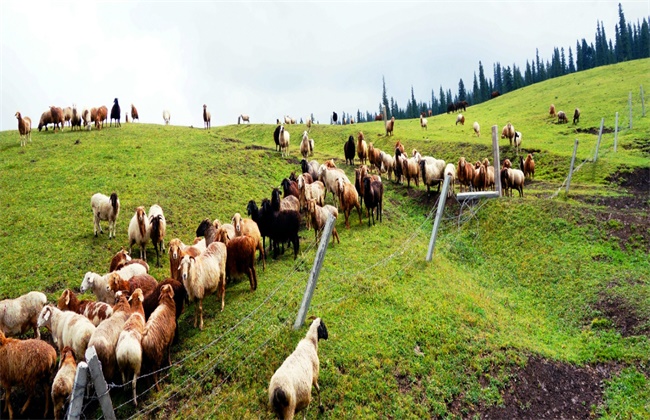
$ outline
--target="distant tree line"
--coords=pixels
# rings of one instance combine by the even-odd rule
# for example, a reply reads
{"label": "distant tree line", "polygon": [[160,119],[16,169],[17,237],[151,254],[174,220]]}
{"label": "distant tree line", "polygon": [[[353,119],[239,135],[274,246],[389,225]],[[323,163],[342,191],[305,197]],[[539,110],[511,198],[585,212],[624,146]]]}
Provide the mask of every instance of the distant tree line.
{"label": "distant tree line", "polygon": [[615,40],[607,39],[602,21],[597,22],[595,42],[588,44],[584,38],[576,43],[575,52],[569,47],[567,56],[564,48],[554,48],[552,59],[544,61],[540,60],[538,48],[534,60],[528,61],[523,69],[515,64],[503,67],[498,61],[493,65],[493,78],[486,78],[483,64],[479,60],[478,77],[475,71],[471,90],[468,91],[462,78],[458,81],[458,92],[454,95],[450,88],[445,91],[441,85],[437,96],[432,88],[430,102],[416,101],[413,88],[411,86],[411,96],[405,107],[401,107],[393,97],[388,98],[384,77],[382,80],[382,97],[377,113],[357,111],[356,121],[360,122],[375,121],[375,115],[382,112],[383,107],[386,107],[389,120],[393,116],[397,119],[418,118],[421,113],[428,114],[429,109],[435,115],[445,113],[449,104],[465,100],[471,105],[482,103],[492,98],[493,92],[506,93],[536,83],[557,77],[601,66],[632,60],[650,57],[650,30],[647,18],[635,24],[626,23],[621,3],[618,4],[619,22],[615,27]]}

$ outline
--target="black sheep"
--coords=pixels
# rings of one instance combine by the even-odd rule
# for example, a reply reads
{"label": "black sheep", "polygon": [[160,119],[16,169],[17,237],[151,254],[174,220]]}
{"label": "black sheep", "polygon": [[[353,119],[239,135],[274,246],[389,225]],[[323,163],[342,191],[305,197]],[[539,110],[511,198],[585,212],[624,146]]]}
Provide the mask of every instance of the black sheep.
{"label": "black sheep", "polygon": [[346,161],[346,164],[354,165],[354,159],[356,151],[354,136],[350,135],[348,140],[347,141],[344,145],[344,153]]}
{"label": "black sheep", "polygon": [[[258,208],[254,200],[249,200],[247,207],[247,213],[253,221],[257,223],[262,239],[263,243],[263,247],[266,251],[265,241],[268,236],[269,238],[270,244],[269,248],[271,248],[270,229],[269,221],[270,219],[264,215],[263,210]],[[267,201],[269,199],[263,199]]]}
{"label": "black sheep", "polygon": [[368,223],[369,227],[372,217],[372,224],[375,225],[375,207],[377,210],[377,215],[376,217],[381,223],[382,219],[383,185],[380,181],[371,181],[371,177],[367,176],[363,179],[364,185],[364,194],[363,198],[367,211]]}
{"label": "black sheep", "polygon": [[279,136],[280,131],[281,129],[281,125],[278,125],[275,130],[273,135],[276,147],[276,151],[280,151]]}
{"label": "black sheep", "polygon": [[116,126],[122,127],[121,126],[120,120],[121,116],[121,110],[117,98],[114,99],[114,104],[112,107],[110,117],[111,118],[110,122],[111,126],[114,119],[116,122]]}
{"label": "black sheep", "polygon": [[300,215],[297,211],[291,210],[274,211],[271,207],[271,203],[266,198],[262,203],[262,209],[263,217],[270,227],[270,238],[272,243],[274,254],[274,258],[277,258],[279,253],[279,245],[289,241],[293,244],[294,252],[294,260],[296,259],[299,251],[299,239],[298,232],[300,227],[301,219]]}

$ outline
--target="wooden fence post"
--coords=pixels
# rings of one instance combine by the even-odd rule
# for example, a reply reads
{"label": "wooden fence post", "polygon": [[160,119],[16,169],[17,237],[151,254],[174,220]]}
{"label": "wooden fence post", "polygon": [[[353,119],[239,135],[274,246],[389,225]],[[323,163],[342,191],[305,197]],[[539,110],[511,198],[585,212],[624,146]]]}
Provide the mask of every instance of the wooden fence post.
{"label": "wooden fence post", "polygon": [[110,396],[108,392],[108,387],[103,374],[101,364],[99,360],[94,346],[92,346],[87,348],[85,355],[86,361],[90,370],[90,374],[94,384],[96,394],[97,394],[104,417],[109,420],[116,420]]}
{"label": "wooden fence post", "polygon": [[575,139],[574,148],[572,157],[571,161],[569,174],[567,179],[566,190],[566,194],[568,195],[572,175],[574,167],[575,159],[578,146],[578,139]]}
{"label": "wooden fence post", "polygon": [[86,362],[81,361],[77,366],[76,374],[67,415],[67,420],[79,420],[81,416],[83,407],[84,397],[88,379],[88,366]]}

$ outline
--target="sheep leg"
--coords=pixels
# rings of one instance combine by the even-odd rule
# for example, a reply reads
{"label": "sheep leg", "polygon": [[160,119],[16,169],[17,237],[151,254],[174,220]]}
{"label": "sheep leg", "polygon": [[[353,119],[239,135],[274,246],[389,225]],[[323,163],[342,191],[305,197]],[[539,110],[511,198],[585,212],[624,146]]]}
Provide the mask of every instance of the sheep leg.
{"label": "sheep leg", "polygon": [[202,330],[203,330],[203,314],[202,299],[200,299],[198,303],[198,308],[200,319],[199,329]]}
{"label": "sheep leg", "polygon": [[13,410],[11,404],[11,386],[10,386],[6,388],[5,393],[5,403],[4,412],[8,411],[9,417],[11,420],[13,417]]}
{"label": "sheep leg", "polygon": [[[31,402],[32,396],[31,392],[27,400],[22,408],[20,412],[20,414],[24,414],[24,413],[28,407]],[[46,395],[46,401],[47,399],[47,393]],[[11,417],[11,412],[10,414],[10,419]],[[46,413],[47,415],[47,410]],[[47,408],[49,408],[48,406]]]}
{"label": "sheep leg", "polygon": [[137,372],[134,372],[133,378],[132,381],[132,389],[134,404],[137,408],[137,389],[136,385],[137,379]]}
{"label": "sheep leg", "polygon": [[340,245],[340,241],[339,236],[336,230],[336,228],[333,228],[333,232],[332,243],[334,243],[334,239],[336,238],[336,240]]}
{"label": "sheep leg", "polygon": [[321,402],[320,388],[318,384],[318,382],[314,382],[314,387],[316,388],[317,392],[318,402],[318,406],[321,413],[325,412],[324,411],[324,407]]}
{"label": "sheep leg", "polygon": [[261,243],[258,242],[257,249],[258,247],[259,253],[259,257],[262,261],[263,265],[263,269],[265,272],[265,256],[264,249]]}
{"label": "sheep leg", "polygon": [[221,312],[223,312],[225,305],[225,292],[226,280],[225,275],[221,280],[219,285],[221,298]]}

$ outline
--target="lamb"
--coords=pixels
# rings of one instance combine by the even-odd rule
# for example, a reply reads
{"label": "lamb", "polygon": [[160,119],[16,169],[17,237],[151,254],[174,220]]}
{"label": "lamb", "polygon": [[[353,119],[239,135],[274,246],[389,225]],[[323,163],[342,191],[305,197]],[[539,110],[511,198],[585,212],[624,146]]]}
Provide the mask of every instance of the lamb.
{"label": "lamb", "polygon": [[91,208],[93,212],[94,226],[94,236],[98,237],[98,231],[103,234],[103,230],[101,227],[100,221],[107,220],[109,225],[109,239],[114,238],[116,233],[116,222],[120,209],[120,203],[116,192],[112,192],[110,197],[100,193],[94,194],[91,198]]}
{"label": "lamb", "polygon": [[477,136],[478,137],[480,137],[480,127],[479,123],[475,121],[473,124],[473,128],[474,132]]}
{"label": "lamb", "polygon": [[428,122],[426,118],[425,119],[423,114],[421,114],[420,117],[420,122],[421,128],[428,129],[427,126],[428,126]]}
{"label": "lamb", "polygon": [[143,206],[137,207],[134,215],[130,221],[128,229],[129,245],[129,254],[132,254],[132,248],[134,244],[138,244],[140,251],[140,257],[146,261],[146,244],[149,242],[151,229],[149,219],[146,214]]}
{"label": "lamb", "polygon": [[568,119],[566,113],[563,111],[558,111],[557,115],[558,117],[558,124],[564,123],[568,123]]}
{"label": "lamb", "polygon": [[390,136],[393,135],[394,126],[395,122],[395,116],[391,117],[391,120],[387,121],[385,125],[386,132],[386,136]]}
{"label": "lamb", "polygon": [[10,420],[13,418],[13,409],[11,403],[11,392],[13,387],[20,385],[30,395],[19,413],[24,414],[29,405],[36,390],[45,389],[45,411],[42,417],[46,418],[49,410],[49,394],[50,380],[56,367],[56,350],[49,344],[44,341],[37,339],[20,340],[6,337],[0,330],[0,385],[4,390],[5,407],[8,411]]}
{"label": "lamb", "polygon": [[380,182],[371,180],[370,176],[366,176],[363,180],[364,184],[364,194],[363,196],[367,211],[368,223],[369,227],[372,218],[372,224],[375,225],[375,207],[377,214],[377,218],[381,223],[382,219],[383,193],[383,184]]}
{"label": "lamb", "polygon": [[275,372],[271,379],[268,390],[269,404],[280,418],[287,419],[293,419],[295,413],[304,409],[307,411],[311,401],[311,390],[313,385],[317,391],[319,408],[323,409],[321,404],[320,389],[318,382],[319,370],[318,339],[328,339],[328,332],[324,322],[319,318],[315,318],[305,336],[298,344],[294,351]]}
{"label": "lamb", "polygon": [[429,188],[437,184],[439,194],[441,184],[444,180],[444,172],[446,164],[445,160],[436,159],[427,155],[421,159],[419,163],[423,183],[427,188],[427,194],[431,193]]}
{"label": "lamb", "polygon": [[121,116],[121,110],[118,102],[118,98],[114,98],[114,103],[111,109],[110,120],[109,126],[112,125],[113,121],[115,121],[116,126],[122,127],[121,126],[120,120]]}
{"label": "lamb", "polygon": [[15,116],[18,121],[18,128],[20,137],[20,141],[21,147],[26,146],[28,138],[31,143],[31,119],[28,117],[22,117],[20,112],[16,112]]}
{"label": "lamb", "polygon": [[348,180],[347,182],[342,178],[338,178],[337,181],[337,188],[336,188],[339,199],[341,211],[343,211],[345,218],[345,224],[347,229],[350,229],[349,218],[352,208],[356,208],[357,212],[358,212],[360,224],[362,224],[361,208],[359,202],[359,195],[353,185]]}
{"label": "lamb", "polygon": [[[80,288],[80,292],[83,293],[91,288],[99,301],[111,304],[115,299],[115,295],[108,286],[109,282],[109,278],[112,273],[108,273],[102,276],[93,272],[87,272],[85,275]],[[147,273],[147,268],[140,264],[129,264],[120,269],[115,271],[123,280],[127,280],[136,275]]]}
{"label": "lamb", "polygon": [[282,158],[283,157],[288,157],[289,155],[290,137],[290,133],[284,129],[284,126],[281,126],[279,134],[279,144]]}
{"label": "lamb", "polygon": [[212,242],[202,254],[197,257],[192,257],[186,254],[182,259],[179,268],[181,275],[182,282],[188,294],[189,301],[194,302],[198,302],[195,307],[194,328],[198,324],[200,330],[203,330],[203,307],[202,303],[205,296],[219,290],[222,297],[222,312],[224,307],[226,276],[226,269],[223,263],[226,257],[225,245],[219,242]]}
{"label": "lamb", "polygon": [[139,121],[139,116],[138,112],[136,108],[132,103],[131,106],[131,116],[134,123],[137,118]]}
{"label": "lamb", "polygon": [[259,252],[259,257],[263,262],[263,268],[265,271],[265,255],[262,240],[261,234],[259,228],[257,224],[254,220],[250,219],[243,219],[239,213],[235,213],[231,221],[235,229],[235,237],[247,235],[255,239],[256,243],[255,247]]}
{"label": "lamb", "polygon": [[203,112],[204,128],[209,130],[210,128],[211,119],[211,115],[209,111],[207,111],[207,105],[204,104],[203,107]]}
{"label": "lamb", "polygon": [[389,154],[382,151],[380,153],[380,162],[381,160],[380,172],[383,173],[388,172],[388,179],[391,180],[392,175],[394,171],[395,165],[395,159]]}
{"label": "lamb", "polygon": [[150,207],[148,214],[149,224],[149,230],[148,235],[152,242],[156,251],[157,263],[157,267],[163,267],[160,263],[160,253],[164,253],[164,239],[166,232],[166,220],[162,209],[159,205],[155,204]]}
{"label": "lamb", "polygon": [[524,172],[525,178],[530,178],[531,180],[534,178],[535,168],[535,163],[533,159],[532,154],[528,154],[526,158],[523,162],[522,161],[523,165],[522,171]]}
{"label": "lamb", "polygon": [[354,159],[356,151],[354,139],[354,136],[350,135],[348,139],[344,144],[344,155],[346,160],[346,164],[354,165]]}
{"label": "lamb", "polygon": [[313,156],[314,144],[314,140],[313,138],[309,138],[308,133],[309,132],[305,131],[304,130],[302,140],[300,146],[300,150],[301,154],[305,160],[308,156]]}
{"label": "lamb", "polygon": [[466,162],[465,157],[460,157],[458,164],[457,176],[460,184],[460,192],[463,193],[463,188],[465,185],[465,190],[469,192],[469,187],[473,185],[474,169],[470,163]]}
{"label": "lamb", "polygon": [[359,158],[360,162],[360,164],[366,164],[366,163],[368,156],[368,146],[365,140],[365,138],[362,132],[358,132],[357,147],[357,154]]}
{"label": "lamb", "polygon": [[163,109],[163,114],[162,114],[165,125],[169,125],[170,121],[170,114],[169,110],[165,109],[164,111]]}
{"label": "lamb", "polygon": [[459,123],[464,126],[465,118],[463,114],[458,114],[456,120],[455,125],[457,125]]}
{"label": "lamb", "polygon": [[0,302],[0,331],[7,336],[13,336],[25,334],[28,329],[33,329],[34,333],[34,337],[40,339],[40,331],[37,325],[38,317],[45,304],[47,303],[47,298],[45,294],[37,291],[33,291],[14,299],[5,299]]}
{"label": "lamb", "polygon": [[[317,204],[316,200],[310,199],[307,203],[307,209],[311,219],[311,223],[314,227],[315,235],[315,240],[318,241],[321,235],[330,214],[334,216],[335,220],[338,216],[338,211],[335,206],[327,205],[323,207]],[[335,238],[340,245],[340,239],[335,226],[332,227],[332,243],[334,243]]]}
{"label": "lamb", "polygon": [[122,382],[126,383],[127,377],[132,377],[132,389],[134,405],[137,407],[137,395],[136,388],[137,378],[140,374],[143,360],[143,353],[141,341],[145,328],[145,322],[143,304],[144,297],[140,288],[135,289],[129,300],[131,303],[130,310],[130,314],[124,325],[123,329],[119,334],[115,349],[115,355],[118,367],[122,377]]}
{"label": "lamb", "polygon": [[453,196],[454,192],[456,177],[457,179],[456,172],[456,168],[454,164],[452,163],[448,163],[445,167],[444,171],[444,175],[445,177],[450,176],[450,184],[448,189],[448,193],[447,197],[450,198],[449,197]]}
{"label": "lamb", "polygon": [[79,301],[75,293],[69,289],[65,289],[62,293],[57,302],[58,309],[65,311],[71,311],[82,315],[89,319],[93,324],[96,327],[103,321],[109,318],[113,312],[113,308],[108,303],[88,300]]}
{"label": "lamb", "polygon": [[227,248],[226,269],[226,279],[232,279],[238,276],[247,275],[249,279],[250,288],[251,292],[257,289],[257,279],[255,267],[255,253],[258,241],[251,236],[247,235],[238,236],[230,240],[225,232],[222,228],[218,234],[218,240],[224,244]]}
{"label": "lamb", "polygon": [[82,315],[69,311],[62,311],[51,305],[45,305],[41,311],[38,318],[37,325],[39,328],[44,327],[51,331],[53,341],[57,346],[60,352],[66,346],[71,347],[78,360],[84,360],[85,353],[86,349],[89,345],[89,341],[96,329],[92,322]]}
{"label": "lamb", "polygon": [[72,392],[77,368],[77,364],[73,350],[69,347],[65,347],[61,352],[59,367],[53,382],[51,392],[51,396],[54,408],[54,419],[62,419],[64,414],[64,406],[69,397]]}
{"label": "lamb", "polygon": [[177,324],[175,315],[177,311],[175,300],[175,293],[173,289],[170,285],[165,285],[161,288],[158,306],[148,319],[142,337],[142,352],[147,371],[153,372],[154,379],[157,390],[160,391],[158,380],[158,371],[160,368],[164,354],[166,351],[168,364],[171,365],[171,345],[174,340]]}
{"label": "lamb", "polygon": [[575,108],[574,113],[573,119],[573,123],[574,125],[578,123],[579,122],[580,114],[580,110],[579,108]]}

